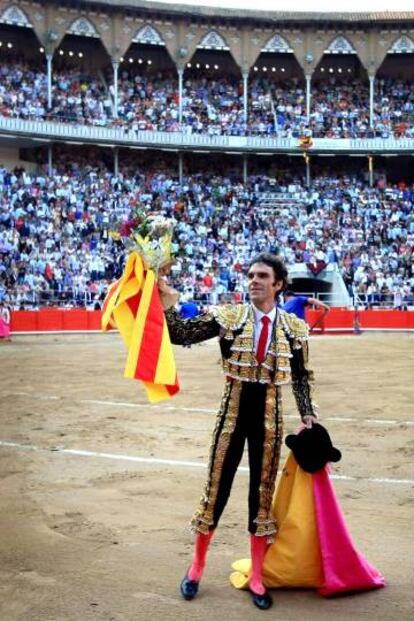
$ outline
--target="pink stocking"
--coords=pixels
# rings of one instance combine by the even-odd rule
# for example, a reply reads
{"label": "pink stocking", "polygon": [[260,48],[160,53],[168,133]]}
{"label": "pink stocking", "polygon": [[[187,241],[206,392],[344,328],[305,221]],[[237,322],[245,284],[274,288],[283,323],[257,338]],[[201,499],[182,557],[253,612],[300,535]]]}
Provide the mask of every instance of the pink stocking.
{"label": "pink stocking", "polygon": [[253,592],[260,595],[265,594],[265,588],[262,579],[262,569],[265,555],[268,547],[267,538],[262,536],[250,535],[252,566],[252,573],[250,579],[250,587]]}
{"label": "pink stocking", "polygon": [[208,548],[214,532],[214,529],[207,534],[197,533],[195,540],[195,548],[192,563],[187,575],[190,580],[200,581],[205,565]]}

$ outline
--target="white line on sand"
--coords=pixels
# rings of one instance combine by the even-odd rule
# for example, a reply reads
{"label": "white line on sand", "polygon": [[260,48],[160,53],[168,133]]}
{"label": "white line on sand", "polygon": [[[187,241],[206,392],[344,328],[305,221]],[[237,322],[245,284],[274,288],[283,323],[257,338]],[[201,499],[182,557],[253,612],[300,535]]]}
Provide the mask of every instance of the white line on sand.
{"label": "white line on sand", "polygon": [[[75,456],[88,457],[95,457],[104,459],[119,460],[154,465],[179,467],[200,468],[206,468],[206,464],[201,462],[151,458],[120,454],[106,453],[76,449],[68,449],[57,447],[44,448],[26,444],[22,444],[10,441],[0,440],[0,447],[13,448],[42,452],[53,452]],[[355,477],[343,475],[330,475],[330,479],[341,481],[356,481],[373,483],[401,485],[414,485],[414,480],[403,479],[373,478]],[[250,470],[246,467],[239,467],[239,471],[246,473]]]}
{"label": "white line on sand", "polygon": [[[81,403],[105,406],[109,406],[133,408],[160,409],[164,411],[177,411],[211,413],[216,413],[217,409],[212,409],[196,407],[183,407],[167,405],[151,405],[128,402],[88,399],[78,399],[77,401]],[[378,425],[401,425],[414,426],[414,421],[390,419],[361,419],[354,417],[331,417],[327,416],[322,419],[329,422],[369,424]],[[28,396],[31,398],[42,400],[64,400],[64,397],[49,395],[38,395],[27,392],[14,392],[13,395],[18,396]],[[298,415],[284,415],[284,418],[298,420]]]}

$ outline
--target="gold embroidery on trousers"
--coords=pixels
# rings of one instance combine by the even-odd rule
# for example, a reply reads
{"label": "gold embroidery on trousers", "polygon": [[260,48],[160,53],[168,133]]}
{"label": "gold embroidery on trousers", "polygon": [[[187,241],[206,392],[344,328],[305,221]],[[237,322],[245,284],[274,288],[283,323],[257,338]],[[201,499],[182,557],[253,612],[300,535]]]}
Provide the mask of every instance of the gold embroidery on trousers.
{"label": "gold embroidery on trousers", "polygon": [[267,389],[265,403],[264,423],[265,431],[263,451],[260,488],[259,489],[259,507],[257,517],[253,520],[257,525],[256,536],[266,536],[270,543],[273,535],[277,532],[277,526],[271,511],[272,498],[274,491],[277,472],[279,463],[282,434],[282,426],[281,389],[270,383]]}
{"label": "gold embroidery on trousers", "polygon": [[229,382],[226,386],[217,420],[210,452],[208,471],[208,476],[204,494],[200,500],[200,505],[193,517],[190,523],[192,531],[207,534],[210,528],[213,524],[214,513],[224,462],[236,424],[239,411],[240,400],[240,396],[242,384],[238,382]]}

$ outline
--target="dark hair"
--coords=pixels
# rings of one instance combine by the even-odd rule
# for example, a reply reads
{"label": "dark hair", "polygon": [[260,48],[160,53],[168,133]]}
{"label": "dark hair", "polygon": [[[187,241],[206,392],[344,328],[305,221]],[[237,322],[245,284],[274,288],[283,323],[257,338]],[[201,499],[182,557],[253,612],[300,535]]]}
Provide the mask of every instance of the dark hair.
{"label": "dark hair", "polygon": [[264,264],[272,268],[274,273],[275,279],[277,281],[282,280],[283,284],[282,288],[278,293],[282,292],[286,289],[288,282],[288,272],[283,261],[280,257],[270,253],[261,253],[253,257],[249,264],[249,269],[255,264],[260,263]]}
{"label": "dark hair", "polygon": [[284,297],[288,297],[290,296],[292,297],[296,295],[294,291],[291,289],[286,289],[284,293]]}

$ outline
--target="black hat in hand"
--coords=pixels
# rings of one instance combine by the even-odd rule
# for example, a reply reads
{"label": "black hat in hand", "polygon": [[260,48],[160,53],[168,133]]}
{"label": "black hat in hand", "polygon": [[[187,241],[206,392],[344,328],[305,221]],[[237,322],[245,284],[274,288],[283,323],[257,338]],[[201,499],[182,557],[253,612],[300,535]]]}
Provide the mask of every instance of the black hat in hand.
{"label": "black hat in hand", "polygon": [[314,473],[323,468],[329,462],[338,462],[341,458],[341,452],[336,448],[333,445],[328,432],[323,426],[318,423],[314,423],[311,428],[305,428],[298,434],[291,434],[286,437],[285,442],[293,453],[296,460],[301,468],[305,471],[310,473]]}

